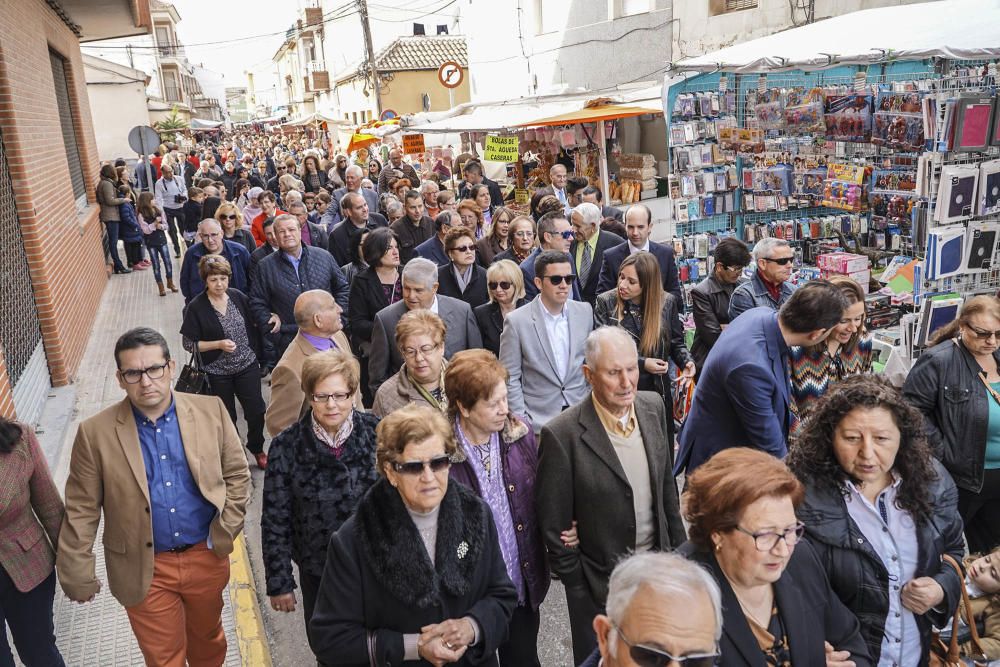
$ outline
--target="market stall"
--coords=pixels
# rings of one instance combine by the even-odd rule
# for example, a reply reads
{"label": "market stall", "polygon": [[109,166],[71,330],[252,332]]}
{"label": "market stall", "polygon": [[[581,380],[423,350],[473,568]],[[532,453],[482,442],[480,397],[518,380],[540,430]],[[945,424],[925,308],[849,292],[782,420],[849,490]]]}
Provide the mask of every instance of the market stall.
{"label": "market stall", "polygon": [[768,236],[787,239],[795,248],[798,282],[839,273],[851,275],[869,290],[869,327],[888,354],[881,361],[904,371],[936,327],[953,319],[963,298],[1000,288],[1000,110],[996,92],[1000,4],[965,0],[946,1],[859,11],[741,44],[678,63],[667,74],[662,93],[668,121],[670,188],[676,247],[689,288],[711,270],[711,251],[720,238],[733,234],[751,243]]}

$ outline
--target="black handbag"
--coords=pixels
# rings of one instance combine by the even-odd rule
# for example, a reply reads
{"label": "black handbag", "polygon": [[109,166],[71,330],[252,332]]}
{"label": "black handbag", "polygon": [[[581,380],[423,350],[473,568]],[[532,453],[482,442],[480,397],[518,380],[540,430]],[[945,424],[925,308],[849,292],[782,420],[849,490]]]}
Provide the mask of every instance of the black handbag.
{"label": "black handbag", "polygon": [[175,383],[174,390],[180,392],[196,394],[209,394],[211,390],[209,377],[203,366],[200,353],[197,342],[195,342],[193,351],[189,362],[183,366]]}

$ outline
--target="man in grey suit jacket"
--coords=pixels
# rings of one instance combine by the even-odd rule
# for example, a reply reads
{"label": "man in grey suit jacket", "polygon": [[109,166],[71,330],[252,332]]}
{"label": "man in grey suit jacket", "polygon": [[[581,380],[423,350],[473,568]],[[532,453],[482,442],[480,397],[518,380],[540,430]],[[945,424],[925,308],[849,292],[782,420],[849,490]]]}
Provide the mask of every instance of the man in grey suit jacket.
{"label": "man in grey suit jacket", "polygon": [[[597,645],[592,623],[595,615],[604,611],[612,569],[619,559],[635,551],[664,551],[678,547],[685,539],[685,531],[680,517],[678,495],[672,472],[672,443],[667,443],[667,414],[662,397],[653,392],[638,392],[638,353],[633,339],[619,327],[601,327],[590,334],[585,345],[585,375],[592,388],[591,395],[551,420],[541,431],[536,482],[536,511],[552,570],[565,586],[576,665],[584,661]],[[577,522],[579,547],[567,548],[560,539],[561,527]]]}
{"label": "man in grey suit jacket", "polygon": [[534,281],[540,295],[529,304],[509,314],[500,339],[500,361],[509,370],[508,403],[511,412],[527,417],[532,423],[536,433],[563,409],[580,401],[588,393],[583,374],[583,343],[593,327],[592,307],[588,304],[570,300],[574,273],[566,253],[547,250],[539,254],[535,261]]}
{"label": "man in grey suit jacket", "polygon": [[440,316],[447,328],[445,340],[445,358],[449,359],[458,351],[482,347],[481,335],[471,308],[465,301],[438,294],[438,268],[432,261],[422,258],[413,258],[405,267],[402,274],[403,300],[384,308],[376,314],[373,325],[371,350],[369,360],[369,383],[373,396],[387,378],[398,371],[404,362],[395,342],[395,328],[401,317],[408,311],[422,308],[430,310]]}

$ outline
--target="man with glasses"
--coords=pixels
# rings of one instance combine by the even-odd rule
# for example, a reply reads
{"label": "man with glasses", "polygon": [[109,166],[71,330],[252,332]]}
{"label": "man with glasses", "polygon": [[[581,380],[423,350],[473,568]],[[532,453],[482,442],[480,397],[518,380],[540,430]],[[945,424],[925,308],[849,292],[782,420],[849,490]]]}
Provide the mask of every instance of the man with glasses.
{"label": "man with glasses", "polygon": [[199,261],[206,255],[219,255],[225,258],[230,264],[232,272],[229,283],[230,287],[245,293],[248,291],[248,282],[250,259],[250,253],[245,246],[237,242],[225,240],[221,226],[215,219],[206,219],[198,224],[198,242],[191,246],[185,253],[181,267],[180,288],[186,304],[206,288],[199,272]]}
{"label": "man with glasses", "polygon": [[690,412],[681,430],[675,474],[685,470],[689,474],[719,451],[731,447],[753,447],[783,459],[787,453],[787,441],[791,420],[791,401],[788,359],[790,346],[812,346],[825,341],[840,320],[849,304],[844,293],[828,281],[816,280],[808,283],[794,292],[777,313],[768,306],[753,308],[736,319],[722,332],[705,361]]}
{"label": "man with glasses", "polygon": [[280,195],[279,179],[287,173],[289,173],[286,165],[282,162],[275,163],[275,175],[267,181],[265,189],[275,195]]}
{"label": "man with glasses", "polygon": [[127,398],[83,422],[76,433],[66,486],[66,515],[61,528],[56,562],[61,586],[69,599],[81,603],[93,601],[102,588],[93,550],[103,513],[103,540],[107,578],[111,594],[124,607],[147,665],[223,664],[227,648],[221,617],[224,589],[229,583],[229,555],[242,528],[250,489],[250,475],[241,440],[220,398],[171,391],[176,369],[163,336],[149,328],[137,328],[124,333],[115,344],[116,377]]}
{"label": "man with glasses", "polygon": [[500,340],[500,360],[509,371],[508,402],[511,413],[529,418],[537,435],[546,423],[567,407],[579,403],[587,394],[587,386],[582,369],[584,342],[594,325],[591,305],[570,299],[575,276],[568,255],[557,250],[548,250],[537,255],[533,273],[535,286],[539,294],[538,299],[508,314]]}
{"label": "man with glasses", "polygon": [[444,210],[437,214],[434,219],[436,234],[416,247],[414,252],[415,256],[422,257],[430,260],[440,267],[449,264],[450,259],[446,251],[444,242],[446,234],[453,228],[462,226],[461,216],[455,211]]}
{"label": "man with glasses", "polygon": [[[585,340],[583,374],[591,388],[589,395],[545,424],[541,431],[536,487],[536,509],[551,567],[564,584],[572,634],[575,663],[583,662],[596,645],[593,618],[604,610],[612,564],[629,552],[668,551],[686,541],[672,469],[672,447],[667,444],[668,418],[662,397],[653,392],[638,392],[639,360],[636,344],[621,327],[604,326],[590,333]],[[559,521],[578,525],[579,546],[566,548],[556,527]]]}
{"label": "man with glasses", "polygon": [[[519,264],[524,276],[525,297],[528,301],[532,300],[539,294],[539,290],[535,283],[535,261],[541,253],[549,250],[561,252],[566,255],[566,261],[570,262],[569,253],[570,247],[574,237],[573,229],[566,216],[560,210],[544,214],[538,221],[538,236],[539,246],[534,250]],[[572,298],[580,301],[580,290],[578,281],[574,278],[572,289]]]}
{"label": "man with glasses", "polygon": [[751,262],[751,255],[744,242],[734,237],[721,239],[714,252],[714,264],[712,273],[691,290],[692,309],[696,333],[690,351],[700,372],[709,352],[723,331],[730,324],[729,309],[731,297],[741,278],[744,268]]}
{"label": "man with glasses", "polygon": [[426,309],[436,314],[444,321],[446,328],[444,356],[448,359],[461,350],[478,348],[482,347],[482,338],[471,308],[468,304],[461,300],[438,294],[438,268],[432,261],[422,258],[414,258],[403,268],[401,280],[403,299],[379,311],[373,322],[371,349],[369,360],[369,384],[373,397],[386,379],[397,372],[404,363],[402,355],[395,342],[397,325],[404,314],[417,309]]}
{"label": "man with glasses", "polygon": [[794,253],[787,240],[773,238],[766,238],[757,242],[752,252],[756,270],[752,278],[735,289],[730,300],[729,313],[730,321],[734,320],[742,313],[752,308],[764,306],[776,311],[789,299],[796,287],[787,281],[793,269]]}
{"label": "man with glasses", "polygon": [[722,633],[721,593],[718,585],[706,569],[676,554],[656,553],[640,553],[619,561],[611,575],[608,588],[607,611],[596,616],[593,621],[599,648],[579,667],[659,667],[676,663],[688,667],[713,667],[719,656],[719,643]]}

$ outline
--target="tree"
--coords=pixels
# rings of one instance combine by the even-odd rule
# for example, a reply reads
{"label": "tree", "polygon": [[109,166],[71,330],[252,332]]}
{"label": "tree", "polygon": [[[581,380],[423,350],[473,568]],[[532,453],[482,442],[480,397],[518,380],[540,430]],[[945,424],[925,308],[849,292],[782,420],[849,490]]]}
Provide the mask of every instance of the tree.
{"label": "tree", "polygon": [[188,128],[188,123],[180,116],[178,108],[175,104],[171,111],[164,120],[154,123],[153,126],[161,135],[162,141],[174,141],[178,132]]}

